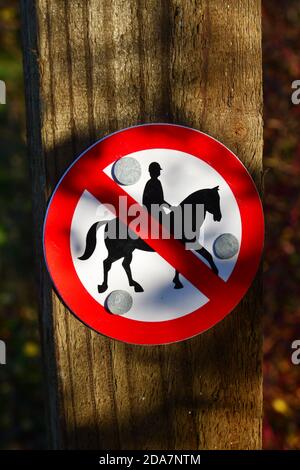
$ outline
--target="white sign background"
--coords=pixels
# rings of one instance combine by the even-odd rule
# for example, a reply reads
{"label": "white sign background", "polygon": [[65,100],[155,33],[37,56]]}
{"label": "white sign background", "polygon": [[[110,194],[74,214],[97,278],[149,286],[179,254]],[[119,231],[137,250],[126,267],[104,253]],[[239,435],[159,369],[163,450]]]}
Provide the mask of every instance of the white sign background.
{"label": "white sign background", "polygon": [[[103,278],[103,260],[108,256],[104,241],[104,226],[98,229],[97,238],[97,246],[92,256],[87,260],[78,260],[84,251],[87,232],[93,223],[103,220],[110,220],[112,216],[103,205],[106,201],[99,201],[88,192],[84,191],[78,203],[72,220],[70,241],[72,258],[77,275],[85,288],[95,300],[104,306],[107,297],[112,290],[122,289],[128,291],[133,299],[133,305],[130,311],[122,316],[129,319],[150,322],[164,321],[180,317],[188,314],[204,305],[210,300],[181,275],[179,276],[185,288],[176,290],[172,281],[175,273],[174,268],[158,254],[153,252],[134,251],[131,266],[133,279],[142,285],[144,292],[136,293],[133,287],[129,286],[127,276],[122,266],[122,259],[113,263],[108,279],[108,290],[100,295],[97,289],[98,284],[102,284]],[[213,242],[220,235],[224,233],[232,233],[240,243],[242,234],[240,214],[236,200],[228,185],[221,175],[206,163],[192,155],[179,151],[167,149],[150,149],[126,155],[137,159],[142,167],[142,175],[138,182],[129,186],[121,186],[125,191],[141,204],[144,187],[149,178],[148,167],[151,162],[155,161],[159,163],[162,169],[160,178],[164,191],[165,200],[175,207],[190,194],[200,189],[210,188],[219,185],[220,203],[222,218],[220,222],[214,222],[211,214],[207,213],[201,229],[199,241],[213,256],[219,271],[219,276],[226,281],[234,269],[238,254],[229,260],[220,260],[213,255]],[[112,164],[105,169],[105,173],[112,178]]]}

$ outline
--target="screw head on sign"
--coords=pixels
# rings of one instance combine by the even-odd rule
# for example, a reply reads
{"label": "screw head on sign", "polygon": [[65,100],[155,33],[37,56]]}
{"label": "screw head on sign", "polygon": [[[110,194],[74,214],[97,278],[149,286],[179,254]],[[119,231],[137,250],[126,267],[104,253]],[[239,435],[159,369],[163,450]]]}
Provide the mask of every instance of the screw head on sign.
{"label": "screw head on sign", "polygon": [[116,314],[120,315],[126,313],[131,309],[133,302],[133,300],[131,296],[127,291],[121,290],[116,290],[111,292],[108,296],[106,301],[107,307],[110,313]]}
{"label": "screw head on sign", "polygon": [[213,247],[214,254],[220,259],[227,259],[231,258],[237,254],[239,249],[239,242],[236,237],[232,234],[228,233],[225,233],[219,236],[218,236],[214,242]]}
{"label": "screw head on sign", "polygon": [[132,157],[123,157],[115,162],[113,166],[112,171],[113,176],[120,184],[125,185],[131,185],[136,183],[140,179],[142,170],[139,161]]}

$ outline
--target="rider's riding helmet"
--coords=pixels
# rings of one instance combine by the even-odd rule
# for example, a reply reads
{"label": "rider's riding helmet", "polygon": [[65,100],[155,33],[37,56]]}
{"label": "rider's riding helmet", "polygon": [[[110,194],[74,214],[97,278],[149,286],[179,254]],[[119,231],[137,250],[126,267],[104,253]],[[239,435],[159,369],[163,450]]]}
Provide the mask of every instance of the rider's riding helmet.
{"label": "rider's riding helmet", "polygon": [[158,170],[162,170],[162,169],[159,164],[160,163],[155,162],[152,162],[151,164],[150,162],[149,169],[150,174],[152,171]]}

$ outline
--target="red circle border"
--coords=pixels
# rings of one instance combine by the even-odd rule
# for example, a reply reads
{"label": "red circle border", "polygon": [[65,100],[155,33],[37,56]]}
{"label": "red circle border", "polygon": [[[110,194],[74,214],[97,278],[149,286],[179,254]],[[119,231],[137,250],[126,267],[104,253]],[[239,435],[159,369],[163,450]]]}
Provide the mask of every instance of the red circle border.
{"label": "red circle border", "polygon": [[[225,146],[210,136],[194,129],[172,124],[146,124],[122,130],[101,139],[79,156],[67,170],[58,183],[49,202],[44,225],[43,247],[47,268],[57,292],[69,309],[83,322],[96,331],[110,337],[127,343],[148,345],[172,343],[190,338],[210,328],[223,319],[238,304],[249,288],[258,268],[263,247],[264,235],[264,223],[262,205],[252,178],[240,160]],[[200,308],[179,318],[160,322],[143,322],[112,315],[89,294],[81,283],[75,270],[71,254],[70,241],[70,228],[75,209],[84,189],[84,183],[87,177],[101,177],[100,171],[119,158],[134,152],[156,148],[172,149],[188,153],[208,163],[226,180],[236,199],[240,212],[242,228],[242,237],[239,255],[234,269],[226,284],[232,294],[225,299],[216,297]],[[99,168],[99,175],[94,169]]]}

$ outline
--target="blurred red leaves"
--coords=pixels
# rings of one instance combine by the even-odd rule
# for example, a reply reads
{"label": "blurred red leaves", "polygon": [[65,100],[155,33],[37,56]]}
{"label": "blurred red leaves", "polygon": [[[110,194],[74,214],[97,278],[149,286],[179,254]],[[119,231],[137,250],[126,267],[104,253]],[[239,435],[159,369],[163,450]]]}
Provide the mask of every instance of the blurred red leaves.
{"label": "blurred red leaves", "polygon": [[300,195],[299,187],[300,177],[300,107],[291,103],[292,82],[300,78],[300,3],[295,0],[280,2],[263,0],[263,43],[265,140],[264,159],[266,169],[264,197],[267,229],[265,259],[265,288],[264,293],[265,305],[264,328],[265,335],[264,350],[264,449],[300,449],[300,366],[291,364],[292,341],[300,338],[300,304],[299,300],[300,270]]}

